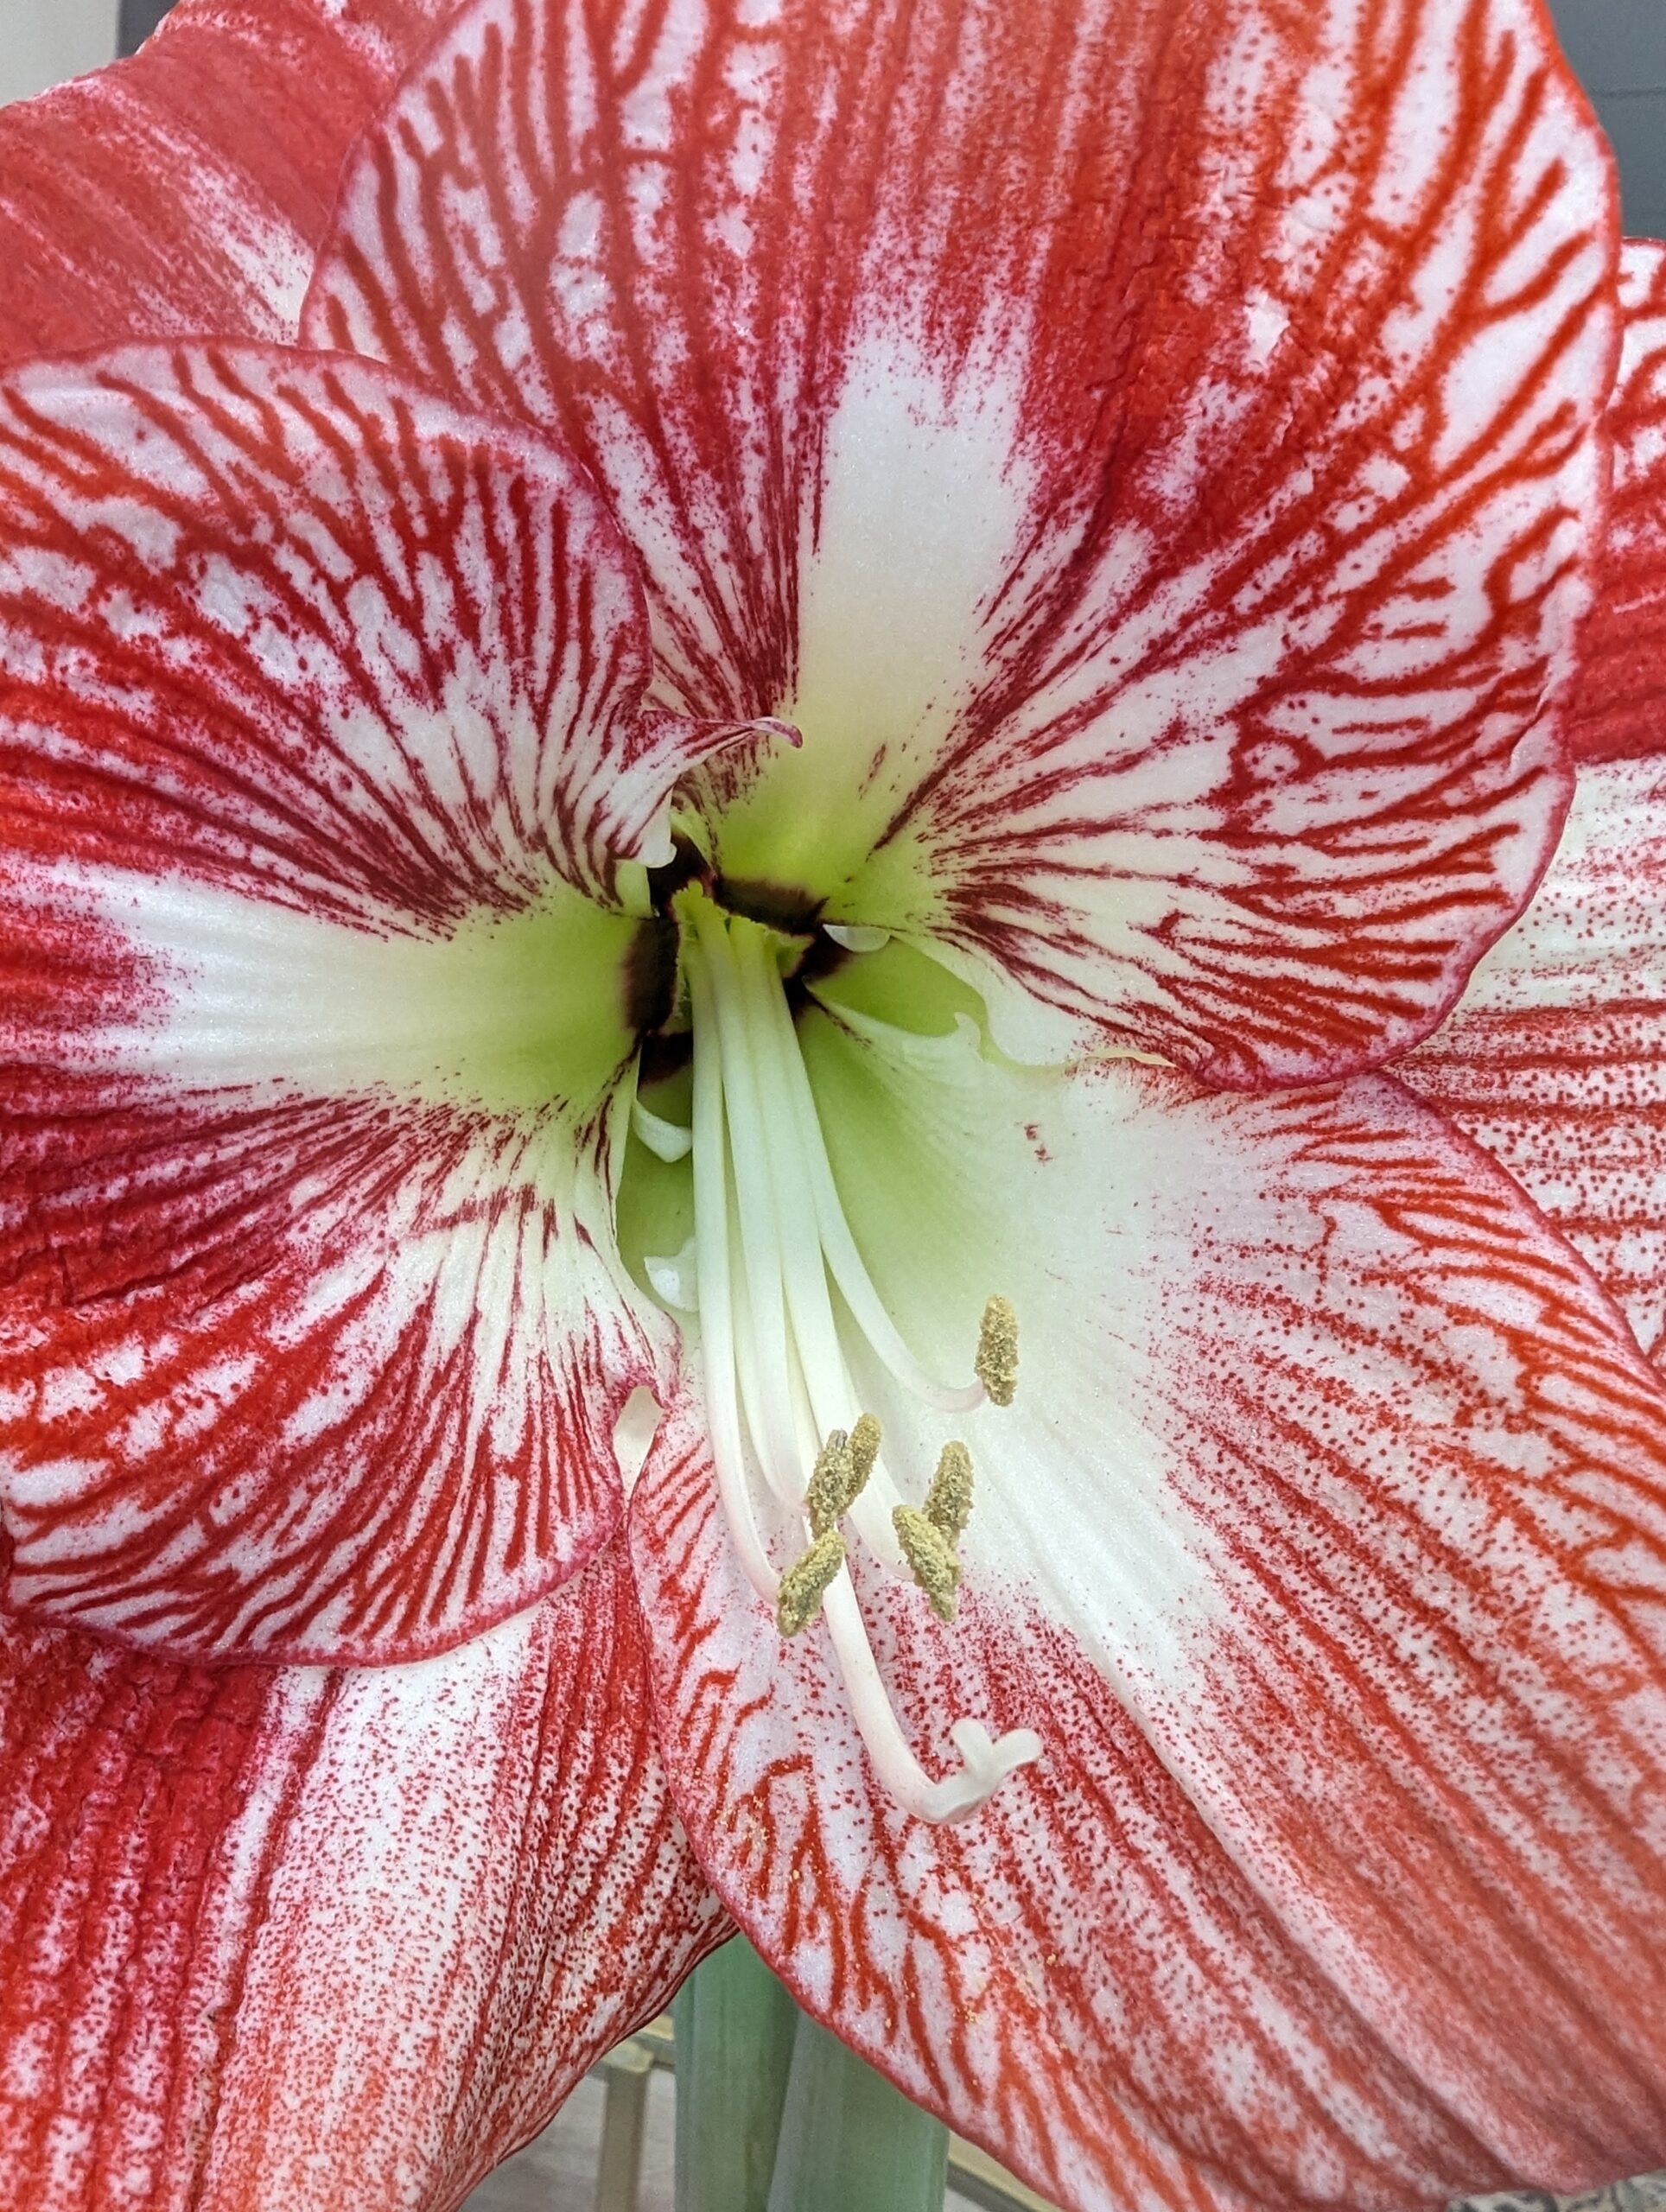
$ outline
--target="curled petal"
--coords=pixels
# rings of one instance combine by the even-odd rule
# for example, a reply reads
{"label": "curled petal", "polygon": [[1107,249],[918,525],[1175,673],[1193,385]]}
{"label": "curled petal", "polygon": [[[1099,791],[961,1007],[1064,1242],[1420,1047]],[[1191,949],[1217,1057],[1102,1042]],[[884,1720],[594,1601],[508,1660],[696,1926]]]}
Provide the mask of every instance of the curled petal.
{"label": "curled petal", "polygon": [[290,339],[346,149],[452,9],[455,0],[177,0],[160,33],[140,54],[0,113],[0,363],[136,337],[200,332]]}
{"label": "curled petal", "polygon": [[187,1669],[113,1650],[67,1630],[0,1630],[0,1732],[6,1813],[0,1825],[0,2152],[13,2202],[54,2212],[442,2212],[534,2131],[608,2044],[652,2013],[725,1926],[674,1821],[652,1740],[638,1617],[628,1577],[611,1553],[561,1595],[438,1662],[377,1672]]}
{"label": "curled petal", "polygon": [[13,1547],[9,1600],[183,1653],[393,1660],[443,1649],[544,1594],[606,1541],[621,1510],[611,1424],[631,1390],[664,1371],[666,1336],[639,1322],[610,1252],[611,1091],[634,1046],[633,1000],[645,926],[606,907],[620,855],[653,837],[680,756],[708,736],[640,712],[646,632],[631,561],[591,486],[558,451],[459,413],[367,363],[209,343],[128,348],[0,382],[0,1494]]}
{"label": "curled petal", "polygon": [[1372,1062],[1428,1030],[1536,880],[1567,803],[1559,715],[1601,498],[1600,413],[1612,363],[1613,189],[1605,148],[1530,0],[1396,0],[1384,9],[1132,0],[893,6],[886,0],[677,1],[642,18],[608,0],[473,0],[355,149],[302,322],[312,340],[372,353],[513,416],[560,428],[604,484],[646,568],[663,690],[696,715],[784,714],[805,733],[800,753],[717,761],[696,786],[722,873],[823,899],[828,918],[935,938],[987,990],[1002,1041],[1027,1054],[1107,1026],[1235,1086],[1310,1080]]}

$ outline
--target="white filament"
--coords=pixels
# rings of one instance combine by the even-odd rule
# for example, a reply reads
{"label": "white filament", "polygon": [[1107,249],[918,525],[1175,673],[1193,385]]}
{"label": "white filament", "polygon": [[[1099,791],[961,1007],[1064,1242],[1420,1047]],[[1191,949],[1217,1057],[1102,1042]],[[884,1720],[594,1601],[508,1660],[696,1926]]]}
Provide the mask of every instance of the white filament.
{"label": "white filament", "polygon": [[[851,1427],[862,1409],[840,1342],[830,1286],[836,1284],[855,1325],[891,1373],[932,1405],[957,1410],[981,1402],[981,1384],[946,1385],[926,1373],[900,1336],[867,1272],[846,1222],[767,931],[695,903],[686,952],[694,1035],[693,1154],[696,1223],[693,1258],[713,1451],[719,1492],[747,1580],[773,1608],[780,1587],[754,1512],[752,1468],[807,1536],[803,1503],[819,1444],[833,1428]],[[912,1752],[878,1669],[848,1567],[826,1591],[823,1616],[852,1713],[880,1781],[905,1809],[930,1822],[959,1820],[978,1808],[1010,1771],[1039,1756],[1040,1742],[1027,1729],[992,1740],[981,1722],[957,1720],[950,1731],[964,1765],[941,1779],[930,1776]],[[894,1573],[905,1570],[890,1519],[900,1493],[879,1464],[849,1516],[856,1536]],[[689,1271],[687,1249],[675,1260],[649,1262],[650,1280],[681,1291]]]}
{"label": "white filament", "polygon": [[744,1570],[759,1595],[773,1607],[779,1593],[779,1581],[759,1535],[742,1456],[736,1381],[733,1285],[731,1276],[724,1089],[711,991],[701,963],[690,960],[690,985],[695,1013],[693,1166],[696,1222],[704,1227],[696,1238],[698,1302],[702,1320],[708,1412],[720,1497]]}

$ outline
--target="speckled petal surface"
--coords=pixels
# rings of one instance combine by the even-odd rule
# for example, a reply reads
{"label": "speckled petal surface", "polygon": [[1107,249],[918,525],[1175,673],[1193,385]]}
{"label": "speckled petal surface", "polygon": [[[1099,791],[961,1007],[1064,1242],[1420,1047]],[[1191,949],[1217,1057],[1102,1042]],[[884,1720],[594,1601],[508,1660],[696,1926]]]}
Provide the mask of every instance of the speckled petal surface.
{"label": "speckled petal surface", "polygon": [[449,2212],[496,2161],[538,2129],[589,2063],[658,2006],[725,1926],[677,1827],[652,1740],[634,1594],[612,1553],[562,1594],[442,1660],[380,1671],[185,1668],[126,1655],[62,1630],[0,1627],[0,2153],[11,2205],[37,2212]]}

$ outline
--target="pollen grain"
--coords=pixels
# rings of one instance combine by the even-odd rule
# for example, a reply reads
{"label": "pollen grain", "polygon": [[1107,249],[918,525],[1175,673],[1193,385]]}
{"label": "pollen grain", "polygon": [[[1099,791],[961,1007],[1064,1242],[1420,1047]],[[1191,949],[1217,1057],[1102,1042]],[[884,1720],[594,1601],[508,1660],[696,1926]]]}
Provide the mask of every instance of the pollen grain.
{"label": "pollen grain", "polygon": [[814,1536],[818,1539],[835,1529],[861,1491],[866,1480],[868,1468],[858,1468],[850,1435],[838,1428],[829,1433],[816,1461],[805,1496],[805,1509]]}
{"label": "pollen grain", "polygon": [[952,1547],[963,1535],[970,1522],[973,1501],[973,1465],[970,1452],[963,1442],[953,1440],[944,1446],[928,1492],[924,1514]]}
{"label": "pollen grain", "polygon": [[859,1417],[850,1433],[850,1451],[858,1487],[858,1494],[871,1473],[878,1454],[881,1440],[881,1424],[872,1414],[863,1413]]}

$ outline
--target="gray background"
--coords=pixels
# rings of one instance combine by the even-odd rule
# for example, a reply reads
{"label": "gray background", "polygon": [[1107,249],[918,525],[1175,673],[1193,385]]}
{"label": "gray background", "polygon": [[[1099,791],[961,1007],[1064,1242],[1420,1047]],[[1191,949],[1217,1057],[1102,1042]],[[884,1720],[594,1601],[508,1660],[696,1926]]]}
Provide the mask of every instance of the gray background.
{"label": "gray background", "polygon": [[1666,237],[1666,0],[1550,0],[1567,56],[1583,79],[1618,156],[1623,181],[1625,226],[1631,235]]}
{"label": "gray background", "polygon": [[[1666,237],[1666,0],[1549,0],[1569,59],[1586,83],[1619,157],[1624,186],[1625,228],[1633,235]],[[169,0],[121,0],[120,16],[124,51],[130,51],[164,14]]]}

